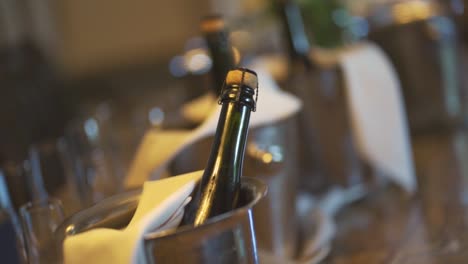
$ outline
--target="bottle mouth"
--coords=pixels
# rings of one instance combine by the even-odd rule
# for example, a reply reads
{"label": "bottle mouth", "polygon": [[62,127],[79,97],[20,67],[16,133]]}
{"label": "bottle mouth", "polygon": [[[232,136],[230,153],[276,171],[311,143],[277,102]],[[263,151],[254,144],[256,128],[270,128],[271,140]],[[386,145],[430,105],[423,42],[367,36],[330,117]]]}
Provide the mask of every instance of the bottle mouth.
{"label": "bottle mouth", "polygon": [[258,82],[257,73],[249,69],[243,68],[236,68],[236,69],[229,71],[225,80],[218,103],[221,104],[227,100],[245,105],[250,107],[252,111],[256,111],[256,103],[258,100]]}
{"label": "bottle mouth", "polygon": [[206,16],[205,16],[200,23],[201,31],[205,33],[211,33],[218,32],[224,30],[226,26],[223,18],[222,15],[218,14],[214,14]]}
{"label": "bottle mouth", "polygon": [[234,70],[237,70],[241,71],[254,75],[256,77],[258,76],[256,72],[250,69],[242,67],[239,67]]}
{"label": "bottle mouth", "polygon": [[245,68],[236,68],[229,71],[226,76],[225,81],[226,85],[233,84],[244,84],[253,88],[257,88],[258,86],[258,79],[257,74],[253,71],[249,69]]}
{"label": "bottle mouth", "polygon": [[251,111],[255,111],[256,103],[255,98],[254,100],[255,90],[247,85],[243,85],[233,84],[232,85],[228,85],[223,91],[220,97],[219,104],[221,104],[224,102],[229,101],[250,107]]}

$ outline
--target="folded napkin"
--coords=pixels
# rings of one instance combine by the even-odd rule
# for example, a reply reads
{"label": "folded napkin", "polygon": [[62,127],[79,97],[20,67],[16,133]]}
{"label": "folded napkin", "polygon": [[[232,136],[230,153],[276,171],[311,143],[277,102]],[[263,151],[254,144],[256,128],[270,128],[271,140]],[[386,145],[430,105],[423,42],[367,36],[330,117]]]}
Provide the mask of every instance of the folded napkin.
{"label": "folded napkin", "polygon": [[143,244],[143,236],[150,232],[167,230],[178,226],[182,218],[185,205],[190,201],[190,196],[197,182],[202,176],[203,171],[198,171],[190,173],[151,182],[145,182],[138,206],[132,219],[128,226],[122,230],[103,228],[98,228],[72,236],[67,237],[64,242],[64,263],[69,264],[82,263],[91,264],[114,263],[112,264],[146,263]]}
{"label": "folded napkin", "polygon": [[409,192],[415,192],[417,185],[415,175],[407,122],[399,80],[393,67],[384,53],[379,47],[371,43],[365,43],[339,53],[337,57],[343,70],[347,89],[347,97],[350,114],[352,121],[353,138],[357,145],[357,149],[361,157],[378,170]]}
{"label": "folded napkin", "polygon": [[[156,179],[160,178],[166,170],[170,162],[185,148],[204,138],[215,134],[216,129],[221,107],[209,100],[210,96],[205,96],[190,105],[183,108],[188,118],[195,117],[194,121],[198,121],[200,114],[199,108],[206,109],[205,106],[200,106],[200,101],[212,106],[210,111],[206,113],[203,123],[195,129],[190,131],[180,131],[150,130],[146,132],[137,150],[135,157],[125,178],[125,186],[128,188],[133,188],[141,186],[148,178]],[[259,82],[259,98],[257,104],[257,111],[252,114],[249,127],[253,128],[283,120],[295,114],[301,109],[302,105],[301,101],[296,97],[288,93],[281,90],[268,72],[260,68],[254,69],[257,73]],[[191,109],[197,113],[187,114],[186,112]]]}
{"label": "folded napkin", "polygon": [[[393,67],[382,50],[373,43],[363,43],[358,45],[352,45],[339,49],[330,50],[314,48],[310,55],[311,59],[322,68],[331,68],[340,65],[343,71],[346,84],[348,105],[352,123],[352,129],[353,137],[357,145],[358,154],[372,166],[409,192],[415,191],[417,185],[415,176],[406,116],[399,81]],[[268,70],[281,68],[270,64],[278,64],[282,61],[276,57],[269,60],[262,58],[254,62],[255,67]],[[283,76],[276,72],[275,76]],[[283,60],[284,65],[288,64]],[[283,67],[283,71],[288,72]]]}
{"label": "folded napkin", "polygon": [[195,123],[202,123],[207,117],[212,110],[217,104],[217,99],[213,93],[207,93],[197,98],[196,98],[183,106],[181,110],[182,116],[186,118],[186,119]]}

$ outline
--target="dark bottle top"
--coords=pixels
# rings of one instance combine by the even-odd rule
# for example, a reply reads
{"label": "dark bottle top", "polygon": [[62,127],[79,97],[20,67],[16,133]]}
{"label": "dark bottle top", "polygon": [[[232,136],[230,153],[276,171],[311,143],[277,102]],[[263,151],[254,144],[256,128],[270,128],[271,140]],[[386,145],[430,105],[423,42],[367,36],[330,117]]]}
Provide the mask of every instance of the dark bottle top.
{"label": "dark bottle top", "polygon": [[287,46],[288,54],[292,63],[299,63],[304,65],[308,69],[311,65],[308,55],[310,51],[310,44],[308,40],[304,24],[300,10],[297,4],[290,0],[276,0],[276,8],[282,24],[284,34],[284,38]]}
{"label": "dark bottle top", "polygon": [[245,146],[247,138],[250,113],[255,110],[256,102],[254,98],[257,87],[257,77],[255,72],[245,69],[240,68],[228,72],[222,92],[219,101],[222,106],[217,128],[209,159],[199,186],[194,192],[193,199],[186,209],[183,224],[189,224],[197,226],[202,224],[212,217],[228,212],[237,206],[239,195]]}
{"label": "dark bottle top", "polygon": [[229,35],[224,22],[221,16],[213,15],[204,18],[201,23],[201,30],[204,36],[209,49],[212,60],[212,74],[213,82],[212,87],[215,94],[219,96],[227,73],[230,70],[235,68],[236,64],[232,46],[229,39]]}

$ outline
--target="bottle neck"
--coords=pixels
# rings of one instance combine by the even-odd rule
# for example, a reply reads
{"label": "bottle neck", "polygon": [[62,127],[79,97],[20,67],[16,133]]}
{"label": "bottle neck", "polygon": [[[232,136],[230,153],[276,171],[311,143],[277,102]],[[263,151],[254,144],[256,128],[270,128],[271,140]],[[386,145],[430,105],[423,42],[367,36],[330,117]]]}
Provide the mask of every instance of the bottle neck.
{"label": "bottle neck", "polygon": [[225,213],[229,210],[237,206],[243,164],[243,160],[248,133],[248,125],[251,111],[250,107],[246,105],[241,105],[233,102],[223,103],[216,134],[205,173],[202,179],[201,186],[216,186],[216,188],[204,188],[201,201],[200,208],[209,208],[209,210],[203,210],[198,213],[195,218],[194,225],[196,226],[201,224],[214,215]]}
{"label": "bottle neck", "polygon": [[205,34],[205,38],[211,55],[212,61],[212,71],[213,81],[212,90],[218,97],[221,91],[220,88],[222,88],[227,72],[235,67],[235,60],[231,44],[230,45],[229,37],[226,31],[220,31],[218,32],[213,32]]}
{"label": "bottle neck", "polygon": [[[249,103],[253,98],[233,100],[227,99],[223,102],[218,124],[212,149],[206,170],[219,171],[226,170],[225,172],[232,175],[240,177],[241,173],[244,150],[247,139],[248,129],[252,107]],[[225,166],[218,166],[220,163],[232,165],[231,169]]]}
{"label": "bottle neck", "polygon": [[280,18],[282,22],[285,34],[287,48],[291,63],[296,64],[302,64],[308,70],[311,66],[311,62],[308,56],[311,48],[306,33],[301,13],[299,8],[296,4],[289,0],[278,0],[278,6]]}

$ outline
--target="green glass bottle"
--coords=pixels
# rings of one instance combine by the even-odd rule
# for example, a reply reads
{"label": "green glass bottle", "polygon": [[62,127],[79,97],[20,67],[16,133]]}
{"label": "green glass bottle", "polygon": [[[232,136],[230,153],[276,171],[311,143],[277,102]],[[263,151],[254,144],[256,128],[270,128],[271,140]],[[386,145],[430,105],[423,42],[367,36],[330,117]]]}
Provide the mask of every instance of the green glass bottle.
{"label": "green glass bottle", "polygon": [[316,45],[323,48],[334,48],[342,46],[344,43],[344,37],[346,28],[348,25],[350,17],[348,11],[340,1],[336,0],[297,0],[300,7],[306,24],[308,28],[308,32],[312,33],[311,37]]}
{"label": "green glass bottle", "polygon": [[222,105],[221,111],[213,143],[208,162],[205,168],[204,173],[198,188],[194,191],[194,195],[192,200],[186,208],[183,224],[188,224],[196,226],[201,225],[210,218],[230,211],[236,207],[238,202],[241,183],[242,168],[245,148],[251,111],[255,111],[256,101],[255,97],[257,86],[257,78],[256,73],[247,69],[239,68],[228,72],[219,101]]}
{"label": "green glass bottle", "polygon": [[201,30],[205,38],[212,60],[212,79],[213,77],[212,89],[216,96],[220,96],[220,90],[223,86],[223,83],[229,70],[235,68],[236,64],[232,46],[229,39],[229,35],[222,17],[218,15],[212,15],[204,18],[201,23]]}
{"label": "green glass bottle", "polygon": [[[307,70],[311,67],[311,62],[309,58],[310,47],[302,17],[299,7],[293,0],[276,0],[276,8],[282,25],[288,53],[292,65],[291,70],[297,70],[298,66]],[[291,75],[292,71],[288,74]]]}

